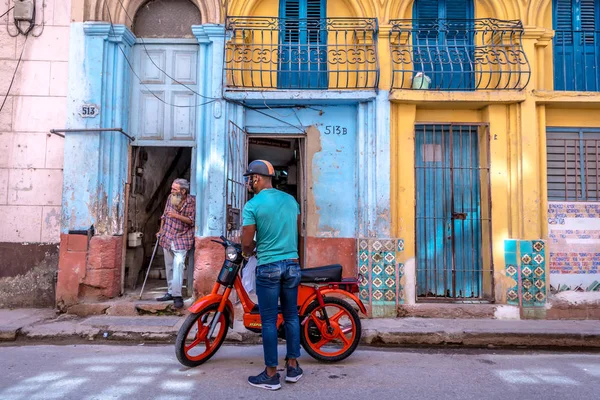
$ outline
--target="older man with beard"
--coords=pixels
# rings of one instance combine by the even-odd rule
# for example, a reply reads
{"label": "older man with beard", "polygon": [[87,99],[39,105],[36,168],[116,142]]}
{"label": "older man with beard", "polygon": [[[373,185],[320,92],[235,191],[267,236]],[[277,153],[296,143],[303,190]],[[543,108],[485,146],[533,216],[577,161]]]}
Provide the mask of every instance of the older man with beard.
{"label": "older man with beard", "polygon": [[190,188],[189,182],[184,179],[176,179],[171,186],[171,194],[168,198],[164,212],[161,218],[161,225],[160,230],[157,234],[160,245],[163,249],[167,278],[168,292],[163,296],[155,300],[160,301],[174,301],[174,308],[183,308],[182,288],[185,263],[187,252],[193,248],[194,242],[194,230],[196,209],[195,204],[195,197],[189,194]]}

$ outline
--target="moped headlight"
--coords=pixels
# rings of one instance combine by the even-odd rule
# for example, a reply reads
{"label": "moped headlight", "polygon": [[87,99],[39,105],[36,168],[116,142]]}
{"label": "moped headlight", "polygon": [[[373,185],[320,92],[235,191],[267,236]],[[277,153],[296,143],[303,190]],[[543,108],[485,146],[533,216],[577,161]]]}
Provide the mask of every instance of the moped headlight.
{"label": "moped headlight", "polygon": [[226,257],[229,261],[234,262],[238,257],[238,252],[236,248],[232,246],[230,246],[226,248]]}

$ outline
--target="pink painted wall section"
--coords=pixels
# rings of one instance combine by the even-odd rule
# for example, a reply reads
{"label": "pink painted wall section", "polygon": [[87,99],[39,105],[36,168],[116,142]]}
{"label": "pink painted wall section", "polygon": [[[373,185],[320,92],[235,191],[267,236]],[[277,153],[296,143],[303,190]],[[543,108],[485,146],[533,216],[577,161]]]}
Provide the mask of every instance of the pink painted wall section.
{"label": "pink painted wall section", "polygon": [[600,203],[584,202],[550,202],[548,216],[549,230],[550,281],[552,286],[557,289],[561,287],[572,289],[579,287],[585,290],[596,281],[600,281]]}
{"label": "pink painted wall section", "polygon": [[[0,105],[6,94],[23,47],[23,57],[5,105],[0,114],[0,242],[34,242],[59,243],[59,235],[63,171],[63,138],[47,135],[51,128],[63,128],[66,120],[66,101],[67,91],[71,0],[36,0],[38,22],[44,21],[43,30],[41,24],[37,27],[29,35],[26,41],[22,34],[12,38],[5,28],[3,17],[0,32]],[[0,16],[9,8],[5,1],[0,1]],[[10,31],[15,32],[14,26],[9,24]],[[8,15],[12,20],[12,11]]]}

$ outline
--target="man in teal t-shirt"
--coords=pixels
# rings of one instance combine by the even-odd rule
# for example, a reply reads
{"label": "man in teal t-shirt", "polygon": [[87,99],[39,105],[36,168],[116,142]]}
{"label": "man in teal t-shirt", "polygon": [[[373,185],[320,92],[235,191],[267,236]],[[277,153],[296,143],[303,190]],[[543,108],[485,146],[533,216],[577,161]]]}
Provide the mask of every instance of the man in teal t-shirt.
{"label": "man in teal t-shirt", "polygon": [[[258,260],[256,275],[256,291],[261,319],[264,356],[266,368],[260,375],[248,377],[248,382],[253,386],[271,390],[280,389],[280,376],[277,372],[278,359],[277,350],[278,335],[277,330],[278,301],[281,300],[281,307],[286,335],[287,350],[286,361],[286,382],[297,382],[302,376],[303,372],[296,359],[300,356],[300,328],[297,307],[298,286],[301,278],[298,257],[299,206],[295,199],[288,194],[273,188],[271,179],[275,174],[274,168],[268,161],[256,160],[251,163],[244,175],[248,180],[248,189],[256,194],[245,206],[243,212],[243,228],[242,245],[244,257],[249,257],[256,247]],[[256,233],[256,242],[253,241]]]}

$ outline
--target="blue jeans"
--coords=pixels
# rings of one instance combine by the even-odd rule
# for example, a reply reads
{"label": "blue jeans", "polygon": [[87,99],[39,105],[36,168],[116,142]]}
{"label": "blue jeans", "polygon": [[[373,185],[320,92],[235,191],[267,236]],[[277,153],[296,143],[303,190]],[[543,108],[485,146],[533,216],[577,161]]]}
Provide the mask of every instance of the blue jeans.
{"label": "blue jeans", "polygon": [[281,299],[281,307],[285,328],[287,351],[286,357],[290,359],[297,359],[300,355],[300,327],[297,306],[298,286],[300,282],[300,265],[295,261],[286,260],[258,266],[256,270],[256,291],[262,325],[262,335],[265,365],[269,367],[276,367],[278,363],[278,354],[277,350],[278,340],[277,330],[278,300]]}

